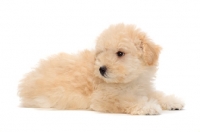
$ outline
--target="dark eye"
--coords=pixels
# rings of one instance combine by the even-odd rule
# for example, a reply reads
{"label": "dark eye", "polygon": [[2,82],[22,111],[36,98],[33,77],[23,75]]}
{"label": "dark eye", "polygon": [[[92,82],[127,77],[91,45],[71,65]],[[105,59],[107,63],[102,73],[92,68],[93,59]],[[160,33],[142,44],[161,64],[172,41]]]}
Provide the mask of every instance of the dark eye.
{"label": "dark eye", "polygon": [[120,57],[124,55],[125,55],[125,53],[120,51],[119,51],[116,53],[118,57]]}

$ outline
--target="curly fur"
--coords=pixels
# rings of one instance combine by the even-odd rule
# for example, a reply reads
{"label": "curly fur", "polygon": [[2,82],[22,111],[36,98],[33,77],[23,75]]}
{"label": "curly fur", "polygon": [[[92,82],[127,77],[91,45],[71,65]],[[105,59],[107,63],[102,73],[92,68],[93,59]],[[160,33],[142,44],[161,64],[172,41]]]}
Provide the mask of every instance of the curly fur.
{"label": "curly fur", "polygon": [[[63,53],[49,57],[47,60],[41,60],[38,67],[26,75],[19,85],[19,95],[21,98],[22,106],[27,107],[51,108],[60,109],[85,109],[103,112],[137,114],[160,114],[162,110],[176,110],[184,108],[184,103],[179,99],[172,95],[168,96],[161,92],[155,90],[152,82],[155,76],[157,69],[159,55],[161,48],[149,39],[147,35],[139,29],[132,25],[116,24],[118,25],[112,25],[107,29],[101,33],[97,40],[95,50],[93,51],[86,50],[78,54],[74,55]],[[106,70],[104,76],[100,72],[100,67],[106,66]],[[117,56],[118,51],[124,53],[123,56]]]}

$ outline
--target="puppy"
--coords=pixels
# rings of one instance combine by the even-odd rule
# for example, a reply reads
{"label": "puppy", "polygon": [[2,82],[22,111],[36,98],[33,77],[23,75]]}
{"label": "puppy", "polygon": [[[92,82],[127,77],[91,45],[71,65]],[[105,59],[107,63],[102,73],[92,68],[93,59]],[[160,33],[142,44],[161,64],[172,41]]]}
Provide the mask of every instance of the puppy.
{"label": "puppy", "polygon": [[21,98],[22,106],[27,107],[47,108],[64,109],[87,109],[101,112],[120,113],[124,113],[138,115],[149,115],[160,114],[162,110],[179,110],[184,107],[184,103],[179,99],[172,95],[168,96],[161,92],[155,90],[152,82],[154,79],[157,68],[159,55],[161,48],[149,39],[148,36],[133,25],[116,24],[118,25],[113,25],[101,33],[97,40],[95,50],[93,51],[86,50],[76,55],[62,53],[52,56],[46,60],[41,60],[39,66],[25,76],[19,85],[19,95]]}

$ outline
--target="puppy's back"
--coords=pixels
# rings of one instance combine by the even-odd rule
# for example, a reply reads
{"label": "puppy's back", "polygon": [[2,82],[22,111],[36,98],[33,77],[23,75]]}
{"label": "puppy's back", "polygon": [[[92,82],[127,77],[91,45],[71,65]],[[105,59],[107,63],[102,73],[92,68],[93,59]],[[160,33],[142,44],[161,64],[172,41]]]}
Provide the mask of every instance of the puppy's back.
{"label": "puppy's back", "polygon": [[52,56],[46,60],[41,60],[38,67],[26,75],[24,79],[21,82],[19,86],[19,95],[21,98],[22,106],[27,107],[51,108],[62,109],[89,109],[89,99],[91,94],[93,90],[93,76],[94,56],[94,52],[86,50],[76,55],[65,54],[67,53],[61,53],[57,55]]}

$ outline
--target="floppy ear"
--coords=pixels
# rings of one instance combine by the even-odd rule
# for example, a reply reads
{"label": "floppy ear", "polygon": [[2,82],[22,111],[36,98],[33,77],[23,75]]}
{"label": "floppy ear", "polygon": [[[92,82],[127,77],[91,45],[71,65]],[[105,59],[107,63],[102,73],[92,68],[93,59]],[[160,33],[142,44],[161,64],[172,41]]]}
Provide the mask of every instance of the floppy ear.
{"label": "floppy ear", "polygon": [[143,52],[142,56],[144,61],[147,65],[154,65],[157,61],[158,60],[161,49],[161,47],[155,44],[149,40],[147,39],[143,39],[141,45]]}

